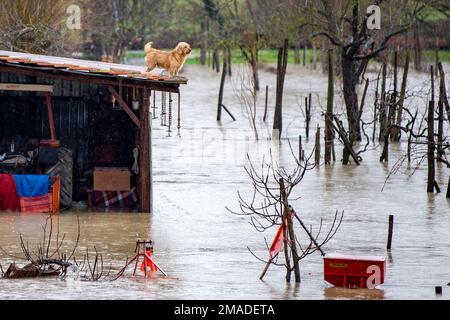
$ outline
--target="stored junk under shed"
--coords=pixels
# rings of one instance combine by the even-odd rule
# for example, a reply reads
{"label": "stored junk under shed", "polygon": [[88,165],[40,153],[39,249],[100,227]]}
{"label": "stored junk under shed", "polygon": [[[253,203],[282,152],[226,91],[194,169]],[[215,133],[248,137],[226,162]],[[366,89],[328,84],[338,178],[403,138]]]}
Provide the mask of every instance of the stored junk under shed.
{"label": "stored junk under shed", "polygon": [[[84,201],[101,206],[95,199],[106,199],[103,206],[117,204],[129,206],[138,203],[140,212],[151,212],[151,128],[150,107],[156,112],[156,106],[149,105],[157,90],[163,92],[162,99],[169,91],[169,125],[164,120],[170,135],[172,123],[172,94],[178,95],[178,130],[180,130],[180,102],[179,85],[187,83],[187,79],[180,77],[171,78],[147,73],[145,67],[114,64],[83,60],[0,51],[0,174],[43,175],[60,177],[60,201],[63,206],[70,206],[73,201]],[[121,181],[127,190],[94,190],[94,177],[99,180],[102,176],[94,173],[111,168],[110,174],[121,174],[120,180],[129,176],[122,171],[130,172],[130,181]],[[168,117],[165,109],[161,117]],[[161,105],[166,106],[165,98]],[[100,185],[103,181],[95,181]]]}

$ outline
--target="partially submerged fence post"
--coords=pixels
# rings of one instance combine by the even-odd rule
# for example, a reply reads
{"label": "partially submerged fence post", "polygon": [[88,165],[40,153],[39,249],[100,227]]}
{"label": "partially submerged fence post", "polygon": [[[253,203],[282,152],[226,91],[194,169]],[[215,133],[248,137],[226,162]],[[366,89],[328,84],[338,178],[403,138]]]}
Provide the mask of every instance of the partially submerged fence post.
{"label": "partially submerged fence post", "polygon": [[320,128],[318,125],[316,134],[315,149],[315,165],[318,166],[320,165],[321,147],[320,142]]}
{"label": "partially submerged fence post", "polygon": [[302,141],[302,137],[303,136],[299,135],[299,161],[303,161],[303,154]]}
{"label": "partially submerged fence post", "polygon": [[449,180],[447,189],[446,198],[450,199],[450,178],[449,176]]}
{"label": "partially submerged fence post", "polygon": [[223,94],[226,77],[227,71],[227,59],[228,58],[224,57],[222,73],[220,85],[219,95],[218,102],[217,117],[217,121],[221,121],[221,113],[223,102]]}
{"label": "partially submerged fence post", "polygon": [[388,235],[387,246],[387,250],[391,250],[392,243],[393,229],[394,221],[394,217],[393,215],[389,215],[389,220]]}
{"label": "partially submerged fence post", "polygon": [[331,155],[333,140],[333,134],[332,130],[333,126],[332,124],[333,120],[333,109],[334,87],[333,62],[333,50],[329,49],[328,52],[328,84],[327,107],[327,111],[325,117],[325,164],[331,164]]}
{"label": "partially submerged fence post", "polygon": [[268,96],[269,86],[267,85],[266,84],[265,100],[265,110],[263,120],[265,123],[267,118],[268,104]]}
{"label": "partially submerged fence post", "polygon": [[[309,98],[307,97],[305,98],[305,102],[306,120],[306,138],[309,139],[309,131],[311,116],[311,101],[307,99]],[[311,95],[310,93],[310,98],[308,99],[311,99]]]}

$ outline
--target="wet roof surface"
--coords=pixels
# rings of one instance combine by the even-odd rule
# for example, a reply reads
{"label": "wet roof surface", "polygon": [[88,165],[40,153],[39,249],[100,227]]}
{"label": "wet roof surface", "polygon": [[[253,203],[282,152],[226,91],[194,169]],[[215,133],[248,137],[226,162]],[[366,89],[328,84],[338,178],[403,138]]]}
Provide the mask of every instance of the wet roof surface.
{"label": "wet roof surface", "polygon": [[158,82],[170,84],[187,84],[187,79],[183,77],[174,77],[162,76],[153,72],[146,72],[146,67],[110,63],[95,61],[75,59],[62,57],[39,55],[7,51],[0,51],[0,64],[16,65],[29,67],[36,69],[48,70],[49,68],[62,71],[72,71],[82,76],[107,76],[121,79],[125,78],[131,80]]}

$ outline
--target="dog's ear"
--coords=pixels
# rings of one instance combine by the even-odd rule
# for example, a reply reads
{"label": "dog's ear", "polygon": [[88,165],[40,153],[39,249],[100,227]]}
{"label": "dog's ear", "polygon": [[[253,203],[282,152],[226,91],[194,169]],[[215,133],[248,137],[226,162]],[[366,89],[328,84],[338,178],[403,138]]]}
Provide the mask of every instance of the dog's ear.
{"label": "dog's ear", "polygon": [[176,48],[177,53],[182,54],[183,54],[183,46],[180,44],[178,44]]}

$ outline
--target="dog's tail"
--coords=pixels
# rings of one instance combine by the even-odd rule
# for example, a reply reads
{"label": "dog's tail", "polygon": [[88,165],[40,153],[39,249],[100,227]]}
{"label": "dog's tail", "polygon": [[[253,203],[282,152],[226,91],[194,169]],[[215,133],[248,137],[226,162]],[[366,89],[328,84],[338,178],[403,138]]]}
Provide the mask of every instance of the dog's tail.
{"label": "dog's tail", "polygon": [[148,53],[150,52],[152,48],[153,42],[150,42],[146,44],[145,47],[145,52]]}

